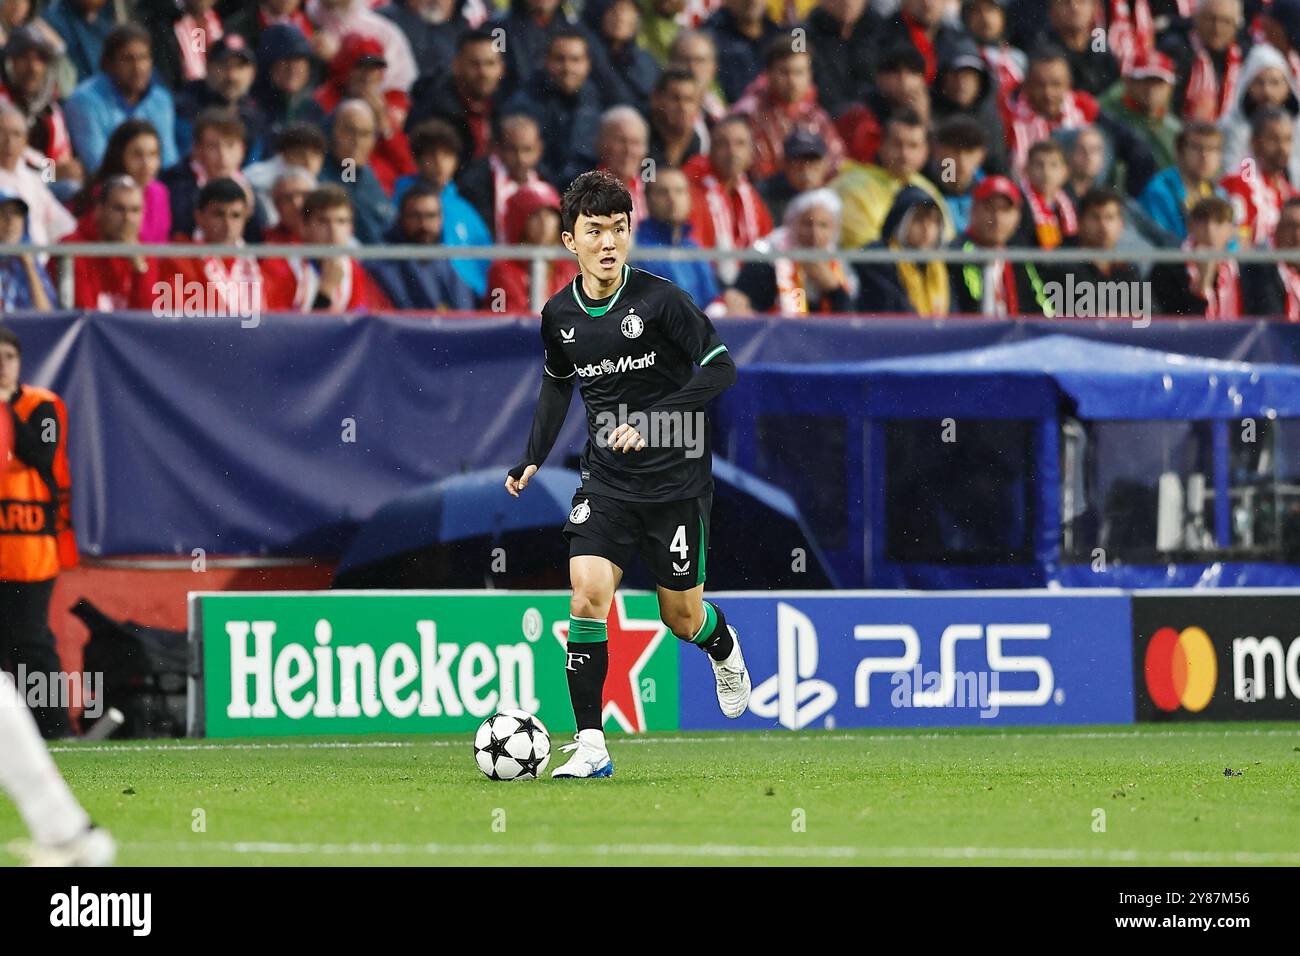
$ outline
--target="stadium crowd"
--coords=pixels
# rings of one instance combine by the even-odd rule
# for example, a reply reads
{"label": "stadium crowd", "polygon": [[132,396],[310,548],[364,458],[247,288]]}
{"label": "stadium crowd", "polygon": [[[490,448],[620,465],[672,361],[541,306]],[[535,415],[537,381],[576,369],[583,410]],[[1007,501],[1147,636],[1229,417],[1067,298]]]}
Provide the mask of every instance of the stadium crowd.
{"label": "stadium crowd", "polygon": [[[155,257],[151,242],[474,245],[560,243],[559,195],[578,172],[603,167],[627,182],[635,202],[636,263],[678,281],[711,315],[765,313],[1061,314],[1048,286],[1148,281],[1156,312],[1221,320],[1257,314],[1300,320],[1300,272],[1289,265],[1238,265],[1232,253],[1245,248],[1300,248],[1300,0],[1015,0],[587,0],[575,11],[553,0],[379,0],[0,0],[0,220],[7,242],[110,242],[141,246],[136,256],[73,259],[75,306],[97,310],[158,309],[160,287],[176,310],[199,288],[207,306],[251,293],[262,310],[343,311],[366,308],[528,312],[534,274],[529,260]],[[937,249],[1079,249],[1075,264],[990,263],[794,261],[779,254],[798,249]],[[50,308],[58,260],[27,255],[0,259],[2,310]],[[1223,251],[1215,263],[1142,264],[1152,247]],[[717,263],[654,261],[655,248],[698,246],[720,251]],[[548,296],[574,278],[575,264],[557,259],[543,270]],[[749,246],[774,253],[767,263],[739,263],[724,253]],[[1092,260],[1089,250],[1131,250],[1126,262]]]}

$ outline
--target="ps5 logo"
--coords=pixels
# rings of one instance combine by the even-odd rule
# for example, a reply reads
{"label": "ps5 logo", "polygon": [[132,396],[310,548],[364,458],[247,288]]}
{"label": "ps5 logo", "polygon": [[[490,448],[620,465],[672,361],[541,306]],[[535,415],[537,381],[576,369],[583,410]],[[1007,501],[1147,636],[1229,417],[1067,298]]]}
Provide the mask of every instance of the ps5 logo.
{"label": "ps5 logo", "polygon": [[767,719],[776,718],[780,725],[793,730],[802,729],[826,714],[834,707],[838,696],[834,687],[828,682],[814,677],[817,670],[819,653],[816,629],[808,617],[790,605],[778,601],[777,616],[777,673],[753,689],[749,709],[757,716]]}

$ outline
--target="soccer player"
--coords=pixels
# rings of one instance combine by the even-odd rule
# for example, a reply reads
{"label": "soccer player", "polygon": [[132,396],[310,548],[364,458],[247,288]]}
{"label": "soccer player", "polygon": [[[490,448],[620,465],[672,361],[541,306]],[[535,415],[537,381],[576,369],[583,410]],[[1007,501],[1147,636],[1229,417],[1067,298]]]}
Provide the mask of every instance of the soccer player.
{"label": "soccer player", "polygon": [[30,863],[39,866],[107,866],[113,862],[117,847],[108,832],[94,825],[67,786],[45,748],[33,718],[22,699],[15,683],[6,672],[0,670],[0,786],[14,801],[32,836],[32,843],[23,850]]}
{"label": "soccer player", "polygon": [[712,487],[709,429],[702,406],[736,381],[736,366],[711,323],[687,293],[670,282],[626,264],[632,232],[633,199],[623,182],[605,171],[578,175],[562,198],[561,239],[578,260],[580,275],[548,301],[540,314],[544,359],[541,391],[525,455],[506,477],[505,490],[517,497],[546,458],[562,428],[577,380],[586,407],[589,439],[581,459],[580,482],[564,532],[570,547],[571,606],[568,637],[567,678],[578,731],[575,742],[561,749],[573,755],[551,775],[564,778],[611,777],[614,769],[602,730],[602,691],[607,671],[606,620],[616,589],[633,554],[639,553],[655,576],[661,618],[676,637],[702,647],[714,670],[718,702],[725,716],[736,718],[747,708],[751,687],[737,635],[718,606],[703,599]]}

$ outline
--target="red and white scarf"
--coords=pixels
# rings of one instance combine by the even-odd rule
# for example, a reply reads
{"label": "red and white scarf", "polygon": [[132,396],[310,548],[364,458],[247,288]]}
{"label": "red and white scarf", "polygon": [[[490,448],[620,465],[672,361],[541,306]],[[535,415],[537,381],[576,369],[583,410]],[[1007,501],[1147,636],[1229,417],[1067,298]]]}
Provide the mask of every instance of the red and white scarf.
{"label": "red and white scarf", "polygon": [[1038,141],[1049,138],[1056,129],[1073,129],[1086,125],[1090,120],[1080,105],[1077,93],[1073,92],[1066,96],[1059,117],[1050,119],[1035,112],[1023,96],[1018,96],[1007,104],[1008,118],[1008,135],[1014,170],[1017,175],[1022,175],[1030,147]]}
{"label": "red and white scarf", "polygon": [[1148,0],[1135,0],[1130,4],[1129,0],[1112,0],[1110,7],[1110,25],[1107,39],[1110,50],[1119,62],[1122,72],[1126,71],[1138,53],[1151,51],[1155,45],[1155,27]]}
{"label": "red and white scarf", "polygon": [[[224,259],[217,256],[204,256],[202,260],[202,273],[210,291],[208,296],[218,314],[228,316],[242,315],[245,309],[262,310],[265,300],[260,265],[256,258],[243,256]],[[201,229],[196,228],[192,234],[194,241],[200,244],[207,242]],[[239,246],[244,245],[242,238],[233,243]]]}
{"label": "red and white scarf", "polygon": [[[740,221],[733,216],[733,199],[711,169],[701,180],[709,216],[713,224],[715,248],[722,250],[750,247],[761,238],[759,213],[761,198],[746,176],[739,177],[735,189],[736,198],[740,200]],[[740,264],[736,259],[717,262],[717,271],[724,284],[731,285],[739,274]]]}
{"label": "red and white scarf", "polygon": [[[311,312],[320,289],[320,273],[316,262],[295,257],[287,260],[297,282],[293,305],[294,311]],[[338,287],[330,298],[330,305],[327,311],[337,313],[346,311],[352,299],[353,287],[353,260],[346,256],[342,279]]]}
{"label": "red and white scarf", "polygon": [[981,304],[981,314],[987,317],[997,317],[1014,316],[1019,313],[1018,293],[1014,268],[1010,262],[998,259],[985,265],[983,273],[983,300]]}
{"label": "red and white scarf", "polygon": [[[775,273],[777,289],[777,311],[781,316],[801,316],[809,314],[810,294],[804,264],[787,258],[775,258],[771,263]],[[777,252],[789,250],[793,245],[790,235],[786,227],[779,227],[768,236],[753,243],[756,250]],[[852,298],[856,297],[855,275],[838,260],[831,260],[830,265],[833,274]],[[829,296],[823,293],[818,296],[819,311],[825,312]]]}
{"label": "red and white scarf", "polygon": [[1000,98],[1007,104],[1024,81],[1024,71],[1006,43],[985,45],[981,49],[981,54],[996,78]]}
{"label": "red and white scarf", "polygon": [[[215,10],[209,10],[201,20],[186,11],[175,21],[173,28],[181,60],[182,78],[187,81],[204,79],[206,75],[206,50],[223,36],[222,24]],[[177,8],[184,11],[183,0],[176,0]]]}
{"label": "red and white scarf", "polygon": [[1280,218],[1282,206],[1289,199],[1298,194],[1284,174],[1278,174],[1271,183],[1259,170],[1256,162],[1253,174],[1240,173],[1226,179],[1222,184],[1234,206],[1235,216],[1241,228],[1244,241],[1252,245],[1266,245],[1270,243]]}
{"label": "red and white scarf", "polygon": [[1200,119],[1208,121],[1217,121],[1230,107],[1235,97],[1243,57],[1240,46],[1235,41],[1226,52],[1225,72],[1221,83],[1218,77],[1212,59],[1197,33],[1192,30],[1190,37],[1193,59],[1185,95],[1183,113],[1186,120]]}
{"label": "red and white scarf", "polygon": [[[1205,318],[1215,320],[1227,320],[1240,318],[1241,312],[1239,280],[1240,273],[1237,261],[1229,258],[1219,262],[1214,285],[1206,298],[1207,303]],[[1190,291],[1198,297],[1202,294],[1202,287],[1199,280],[1197,264],[1189,262],[1186,266]],[[1189,250],[1195,248],[1190,239],[1183,243],[1182,248]]]}
{"label": "red and white scarf", "polygon": [[1077,234],[1077,218],[1073,203],[1064,190],[1059,190],[1053,203],[1049,204],[1042,195],[1035,190],[1028,180],[1022,178],[1019,182],[1020,187],[1027,200],[1040,246],[1045,249],[1053,249],[1060,245],[1063,239]]}
{"label": "red and white scarf", "polygon": [[1277,267],[1285,293],[1285,312],[1287,320],[1291,322],[1300,322],[1300,274],[1292,267],[1285,263],[1279,263]]}
{"label": "red and white scarf", "polygon": [[525,183],[519,183],[512,179],[504,163],[495,152],[488,156],[494,183],[494,234],[498,243],[507,242],[505,225],[506,207],[509,200],[521,187],[540,183],[540,177],[535,170],[530,170]]}

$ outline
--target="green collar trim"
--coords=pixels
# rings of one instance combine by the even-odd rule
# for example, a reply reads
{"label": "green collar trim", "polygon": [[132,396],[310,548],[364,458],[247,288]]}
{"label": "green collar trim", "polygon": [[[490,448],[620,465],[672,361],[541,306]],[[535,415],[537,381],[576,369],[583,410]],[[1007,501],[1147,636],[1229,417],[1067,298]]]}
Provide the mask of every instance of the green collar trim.
{"label": "green collar trim", "polygon": [[588,306],[583,300],[579,292],[578,285],[581,280],[581,273],[574,278],[571,288],[575,300],[580,307],[587,313],[590,318],[595,318],[603,316],[615,306],[624,290],[627,286],[630,275],[630,266],[625,263],[623,273],[623,280],[618,289],[606,305],[597,307]]}

